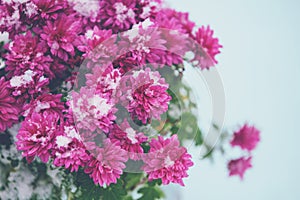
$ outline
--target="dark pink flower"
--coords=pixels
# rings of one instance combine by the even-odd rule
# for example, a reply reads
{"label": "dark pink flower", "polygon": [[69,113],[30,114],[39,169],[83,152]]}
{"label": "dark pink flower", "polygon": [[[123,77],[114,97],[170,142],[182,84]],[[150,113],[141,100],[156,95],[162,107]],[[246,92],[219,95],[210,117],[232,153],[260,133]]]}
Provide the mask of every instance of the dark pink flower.
{"label": "dark pink flower", "polygon": [[20,106],[16,101],[16,99],[12,96],[12,92],[10,89],[9,82],[5,81],[4,77],[0,78],[0,132],[2,132],[11,127],[13,124],[18,122],[18,119],[20,111]]}
{"label": "dark pink flower", "polygon": [[121,86],[122,91],[126,92],[124,95],[125,99],[122,99],[121,102],[128,110],[131,114],[131,118],[136,118],[146,124],[151,118],[160,119],[160,115],[167,111],[169,102],[171,100],[171,96],[167,93],[168,85],[158,72],[152,72],[149,67],[144,70],[136,71],[128,75],[123,78],[124,81],[129,80],[127,87],[129,88],[122,88]]}
{"label": "dark pink flower", "polygon": [[137,7],[136,5],[137,11],[136,9],[137,16],[139,20],[137,21],[142,21],[150,17],[152,17],[156,15],[162,7],[162,1],[160,0],[141,0],[137,1]]}
{"label": "dark pink flower", "polygon": [[232,138],[231,145],[234,146],[238,146],[245,150],[252,151],[257,145],[260,140],[260,131],[253,126],[248,126],[250,125],[246,124],[244,126],[234,133],[233,140]]}
{"label": "dark pink flower", "polygon": [[136,16],[137,18],[136,9],[137,11],[136,5],[137,7],[137,0],[103,0],[101,1],[100,2],[100,8],[99,17],[101,20],[101,24],[103,28],[112,30],[114,34],[115,33],[120,33],[118,32],[129,30],[132,26],[133,25],[137,23]]}
{"label": "dark pink flower", "polygon": [[126,150],[128,153],[130,158],[134,160],[136,160],[140,159],[142,154],[144,152],[142,147],[141,146],[142,143],[147,141],[148,139],[142,132],[138,132],[133,129],[130,125],[126,119],[119,125],[115,124],[109,134],[109,138],[110,138],[112,142],[122,147],[122,149]]}
{"label": "dark pink flower", "polygon": [[61,14],[58,18],[58,19],[53,22],[49,21],[51,20],[46,21],[46,25],[44,27],[43,25],[43,30],[41,31],[40,36],[43,40],[45,40],[49,47],[51,52],[54,56],[57,56],[63,60],[66,61],[68,60],[69,56],[74,56],[75,52],[74,45],[76,45],[78,41],[77,40],[78,34],[79,34],[81,30],[81,26],[80,21],[78,21],[74,15],[70,15],[68,16],[64,14]]}
{"label": "dark pink flower", "polygon": [[37,6],[39,13],[38,17],[40,17],[44,19],[48,19],[50,18],[57,19],[58,13],[60,11],[64,9],[65,5],[65,1],[63,0],[33,0],[34,4]]}
{"label": "dark pink flower", "polygon": [[161,28],[164,28],[172,30],[177,30],[181,33],[186,33],[190,35],[191,35],[195,25],[196,24],[189,20],[189,15],[188,13],[178,12],[176,10],[170,9],[161,9],[155,16],[151,18],[151,21],[153,21],[155,25]]}
{"label": "dark pink flower", "polygon": [[82,0],[67,0],[70,6],[79,14],[87,19],[92,22],[94,22],[97,20],[97,16],[100,8],[99,0],[88,0],[90,1]]}
{"label": "dark pink flower", "polygon": [[[160,60],[162,56],[161,52],[168,50],[165,44],[166,42],[161,35],[161,30],[155,27],[144,27],[141,25],[137,25],[130,30],[121,34],[120,41],[118,41],[118,45],[120,49],[119,55],[121,55],[119,59],[113,63],[118,66],[124,69],[125,68],[133,69],[138,67],[140,68],[148,62],[154,65],[157,64],[166,64]],[[127,62],[131,60],[133,62]],[[125,54],[125,60],[124,56]]]}
{"label": "dark pink flower", "polygon": [[63,116],[63,112],[65,109],[64,103],[62,102],[61,101],[62,95],[60,94],[55,95],[53,94],[43,94],[34,99],[30,102],[31,103],[25,105],[23,108],[24,112],[23,116],[27,117],[28,116],[32,115],[32,113],[45,113],[45,112],[49,115],[55,115],[61,118],[62,120]]}
{"label": "dark pink flower", "polygon": [[12,39],[17,34],[26,30],[26,26],[21,20],[21,9],[20,5],[21,3],[16,1],[16,2],[5,3],[0,2],[0,33],[4,32],[8,32],[9,34],[9,38]]}
{"label": "dark pink flower", "polygon": [[38,37],[32,35],[31,32],[27,32],[26,35],[16,35],[13,41],[7,45],[8,52],[5,57],[7,59],[6,64],[8,66],[4,69],[10,73],[10,76],[17,76],[22,75],[25,71],[30,70],[40,74],[45,75],[51,78],[55,77],[53,73],[50,69],[50,67],[52,60],[49,56],[44,55],[47,50],[45,43],[39,41]]}
{"label": "dark pink flower", "polygon": [[149,176],[149,181],[156,179],[161,179],[163,184],[169,184],[170,182],[177,183],[184,186],[182,179],[188,176],[187,171],[189,167],[193,166],[193,162],[191,160],[191,155],[188,154],[186,148],[180,147],[180,143],[177,137],[177,135],[173,135],[171,138],[165,139],[159,135],[158,139],[152,139],[150,143],[150,149],[149,153],[143,156],[144,165],[142,168]]}
{"label": "dark pink flower", "polygon": [[78,93],[74,91],[72,93],[72,99],[70,102],[71,107],[75,122],[78,129],[84,129],[94,131],[100,128],[102,130],[107,133],[112,125],[114,120],[116,119],[115,113],[117,110],[114,105],[110,100],[103,97],[99,94],[97,94],[95,88],[82,87]]}
{"label": "dark pink flower", "polygon": [[243,157],[238,159],[232,160],[228,163],[229,176],[233,176],[237,175],[240,176],[241,180],[242,178],[243,180],[244,174],[248,169],[252,167],[251,162],[252,157],[247,158]]}
{"label": "dark pink flower", "polygon": [[85,173],[89,174],[90,176],[93,180],[95,184],[99,184],[101,186],[107,185],[108,186],[112,183],[116,183],[118,178],[120,178],[120,176],[123,172],[123,170],[126,166],[125,167],[125,163],[128,159],[127,154],[127,152],[120,147],[114,144],[108,139],[106,139],[103,143],[103,147],[101,148],[97,148],[94,154],[95,156],[91,158],[85,170]]}
{"label": "dark pink flower", "polygon": [[[30,23],[31,20],[34,20],[34,16],[35,18],[38,13],[38,9],[39,10],[37,6],[34,2],[35,1],[29,0],[28,1],[24,3],[23,12],[24,12],[26,17],[25,21],[28,23]],[[23,18],[22,20],[24,20]]]}
{"label": "dark pink flower", "polygon": [[53,141],[55,137],[58,133],[59,129],[57,125],[59,119],[54,115],[49,115],[46,113],[40,114],[34,113],[28,118],[27,118],[22,122],[21,127],[17,136],[17,140],[16,144],[18,150],[22,151],[22,155],[26,158],[29,163],[37,156],[45,163],[49,160],[53,146]]}
{"label": "dark pink flower", "polygon": [[112,35],[112,31],[110,30],[101,30],[96,26],[94,26],[93,30],[90,29],[86,31],[85,35],[84,36],[80,36],[80,43],[77,47],[80,51],[84,52],[83,56],[86,60],[88,69],[89,68],[91,68],[95,65],[101,66],[103,64],[107,65],[112,63],[115,58],[116,58],[117,52],[117,45],[115,44],[116,40],[116,35]]}
{"label": "dark pink flower", "polygon": [[215,31],[211,30],[209,26],[207,27],[201,26],[203,27],[199,28],[195,35],[195,40],[197,43],[196,47],[194,47],[194,51],[195,55],[194,59],[192,60],[194,65],[197,65],[201,67],[201,69],[208,69],[217,63],[215,56],[220,53],[220,49],[223,46],[219,44],[219,40],[213,36],[214,32]]}
{"label": "dark pink flower", "polygon": [[134,69],[139,69],[140,67],[145,65],[145,57],[142,52],[134,50],[135,51],[130,51],[120,56],[115,60],[114,59],[113,65],[115,68],[119,68],[121,73],[124,74],[133,70]]}
{"label": "dark pink flower", "polygon": [[67,169],[70,169],[71,172],[76,171],[78,171],[79,167],[84,167],[89,160],[90,158],[89,153],[88,155],[87,150],[84,145],[81,137],[74,126],[64,126],[64,133],[56,136],[54,146],[54,151],[53,155],[54,159],[53,164],[57,166],[63,166]]}
{"label": "dark pink flower", "polygon": [[49,79],[44,77],[44,76],[31,70],[26,70],[22,75],[18,76],[14,76],[9,80],[10,86],[13,90],[13,96],[15,96],[19,102],[23,103],[27,101],[31,100],[31,98],[36,98],[38,95],[46,93],[50,90],[46,87],[49,83]]}
{"label": "dark pink flower", "polygon": [[113,69],[111,65],[106,68],[105,66],[99,67],[94,67],[92,71],[94,72],[91,74],[86,74],[86,85],[90,87],[94,87],[96,91],[95,92],[103,97],[107,99],[109,99],[113,102],[117,102],[119,98],[121,95],[119,90],[117,90],[119,86],[121,78],[121,74],[119,69]]}

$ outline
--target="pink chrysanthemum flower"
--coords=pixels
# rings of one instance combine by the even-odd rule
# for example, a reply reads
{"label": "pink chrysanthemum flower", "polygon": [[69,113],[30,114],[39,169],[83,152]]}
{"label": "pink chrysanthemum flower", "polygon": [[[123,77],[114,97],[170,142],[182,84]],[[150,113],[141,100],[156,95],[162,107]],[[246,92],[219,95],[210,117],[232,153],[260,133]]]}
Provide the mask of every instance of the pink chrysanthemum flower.
{"label": "pink chrysanthemum flower", "polygon": [[116,41],[116,35],[112,35],[112,31],[110,30],[101,30],[96,26],[94,26],[93,30],[90,29],[86,31],[85,35],[84,36],[80,36],[80,43],[77,47],[80,51],[84,52],[83,56],[86,60],[86,64],[88,68],[94,67],[92,65],[96,65],[100,66],[104,64],[104,65],[111,64],[116,57],[118,48],[117,47],[115,43]]}
{"label": "pink chrysanthemum flower", "polygon": [[132,26],[133,25],[137,23],[136,17],[137,17],[136,13],[137,0],[103,0],[101,1],[100,2],[100,8],[99,17],[101,20],[102,27],[106,29],[110,29],[115,33],[120,33],[118,32],[129,30]]}
{"label": "pink chrysanthemum flower", "polygon": [[119,125],[115,124],[113,129],[110,131],[109,136],[112,142],[116,144],[121,146],[122,148],[128,152],[130,158],[134,160],[136,160],[140,159],[143,152],[144,152],[142,147],[141,146],[142,143],[147,141],[149,139],[141,132],[139,132],[139,133],[132,128],[126,119]]}
{"label": "pink chrysanthemum flower", "polygon": [[78,171],[79,167],[84,167],[90,158],[84,145],[82,141],[82,139],[78,132],[76,130],[74,126],[64,126],[64,134],[56,136],[54,144],[54,159],[53,164],[57,166],[63,166],[67,169],[70,169],[71,172],[76,171]]}
{"label": "pink chrysanthemum flower", "polygon": [[33,36],[30,31],[25,34],[27,35],[16,35],[13,41],[9,43],[7,48],[9,52],[5,57],[7,59],[6,64],[8,66],[4,69],[10,73],[10,76],[17,76],[21,75],[28,70],[32,70],[36,72],[47,76],[53,78],[54,76],[53,72],[50,70],[50,66],[52,59],[48,56],[44,56],[45,51],[47,51],[45,44],[39,41],[38,37]]}
{"label": "pink chrysanthemum flower", "polygon": [[[161,51],[167,50],[165,45],[166,41],[161,37],[161,31],[155,27],[145,27],[141,24],[135,26],[130,30],[121,34],[121,39],[118,43],[121,49],[119,53],[121,56],[117,64],[121,67],[130,68],[125,65],[131,65],[131,69],[145,65],[146,62],[153,64],[166,64],[161,61]],[[126,55],[125,60],[123,59],[123,55]],[[127,62],[131,60],[134,62]],[[131,54],[128,53],[131,52]]]}
{"label": "pink chrysanthemum flower", "polygon": [[[97,94],[101,94],[101,96],[107,98],[105,99],[110,99],[114,102],[117,102],[120,96],[121,96],[120,91],[116,89],[119,87],[121,78],[121,74],[119,69],[112,69],[112,66],[110,65],[105,70],[105,66],[99,67],[94,67],[92,71],[94,72],[91,74],[86,74],[86,80],[87,78],[86,84],[87,86],[96,88],[95,89]],[[101,71],[104,70],[104,72]]]}
{"label": "pink chrysanthemum flower", "polygon": [[184,186],[182,179],[188,176],[187,171],[189,167],[193,166],[193,162],[191,160],[191,155],[188,154],[186,148],[180,147],[180,143],[177,137],[177,135],[173,135],[171,138],[165,139],[159,135],[158,139],[152,139],[150,143],[150,149],[149,153],[143,156],[144,165],[142,168],[145,172],[149,174],[149,181],[156,179],[161,179],[163,184],[169,184],[170,182],[177,183]]}
{"label": "pink chrysanthemum flower", "polygon": [[136,118],[146,124],[151,118],[160,119],[160,115],[167,111],[169,102],[171,100],[171,96],[167,93],[168,85],[158,72],[152,72],[149,67],[144,70],[134,71],[132,75],[124,76],[124,81],[129,80],[128,88],[122,88],[121,86],[122,91],[126,91],[125,98],[127,99],[122,99],[122,104],[124,104],[130,113],[132,118]]}
{"label": "pink chrysanthemum flower", "polygon": [[38,8],[35,3],[31,0],[28,0],[24,5],[24,6],[23,10],[26,16],[26,20],[24,20],[28,22],[26,23],[30,23],[31,19],[32,21],[33,19],[38,13]]}
{"label": "pink chrysanthemum flower", "polygon": [[199,28],[194,37],[197,44],[194,50],[195,56],[193,60],[192,60],[194,65],[197,65],[201,67],[201,69],[208,69],[214,65],[218,63],[215,57],[216,55],[220,53],[220,49],[223,46],[219,44],[219,42],[218,38],[213,37],[214,31],[209,28],[211,27],[207,27],[201,26],[203,27]]}
{"label": "pink chrysanthemum flower", "polygon": [[140,22],[152,16],[155,16],[160,9],[161,9],[162,5],[162,1],[160,0],[139,0],[138,2],[137,0],[137,4],[136,8],[137,8],[136,12],[138,16]]}
{"label": "pink chrysanthemum flower", "polygon": [[67,0],[70,6],[79,14],[84,17],[88,19],[92,22],[95,22],[98,14],[98,12],[100,8],[99,0],[88,0],[90,1],[82,0]]}
{"label": "pink chrysanthemum flower", "polygon": [[232,160],[228,163],[229,176],[233,176],[237,175],[240,176],[241,180],[242,178],[243,180],[244,174],[248,169],[252,167],[251,161],[252,157],[246,158],[243,157],[238,159]]}
{"label": "pink chrysanthemum flower", "polygon": [[150,18],[156,28],[157,26],[161,32],[161,38],[166,41],[165,45],[166,49],[165,51],[159,49],[155,50],[160,59],[156,62],[169,66],[176,65],[183,63],[183,57],[188,49],[188,40],[191,33],[195,24],[191,22],[188,18],[188,13],[184,13],[178,12],[172,9],[161,9],[154,17]]}
{"label": "pink chrysanthemum flower", "polygon": [[101,186],[107,185],[108,186],[112,183],[116,183],[118,178],[120,178],[120,176],[123,172],[123,170],[126,166],[125,167],[125,163],[128,159],[127,154],[127,152],[122,149],[118,146],[114,144],[108,139],[107,139],[103,142],[103,146],[102,148],[98,148],[94,154],[95,156],[91,158],[85,170],[85,173],[89,174],[90,176],[93,180],[95,184],[99,184]]}
{"label": "pink chrysanthemum flower", "polygon": [[16,99],[12,96],[12,92],[10,89],[9,82],[5,81],[4,77],[0,78],[0,132],[2,132],[11,127],[13,124],[18,122],[18,118],[20,111],[20,107],[16,101]]}
{"label": "pink chrysanthemum flower", "polygon": [[155,24],[155,25],[159,27],[168,29],[173,30],[178,30],[179,32],[184,34],[185,33],[191,35],[195,25],[196,24],[189,20],[189,13],[177,12],[176,10],[170,9],[166,8],[168,9],[163,9],[161,10],[153,17],[151,19]]}
{"label": "pink chrysanthemum flower", "polygon": [[[121,73],[124,74],[133,70],[134,69],[139,69],[140,66],[144,66],[145,64],[145,57],[141,52],[134,50],[135,51],[130,51],[120,56],[115,60],[114,59],[113,65],[115,68],[119,68]],[[121,53],[123,53],[122,51]]]}
{"label": "pink chrysanthemum flower", "polygon": [[232,146],[238,146],[245,150],[252,151],[257,145],[260,140],[260,131],[253,126],[249,126],[248,124],[245,124],[242,128],[235,132],[232,140],[231,143]]}
{"label": "pink chrysanthemum flower", "polygon": [[[46,24],[41,32],[40,37],[44,40],[45,40],[48,45],[50,48],[51,53],[55,56],[57,56],[63,60],[67,61],[69,57],[69,55],[74,57],[75,53],[74,45],[76,45],[78,41],[77,40],[78,34],[80,33],[81,29],[80,21],[77,20],[74,15],[70,15],[68,16],[64,14],[61,14],[59,18],[53,22],[49,21],[50,20],[46,21]],[[40,33],[39,29],[37,32]]]}
{"label": "pink chrysanthemum flower", "polygon": [[53,19],[57,19],[58,13],[60,11],[64,9],[65,7],[65,1],[63,0],[33,0],[34,3],[37,7],[39,12],[38,17],[40,17],[44,19],[48,19],[52,18]]}
{"label": "pink chrysanthemum flower", "polygon": [[26,30],[26,26],[25,24],[21,22],[21,17],[20,2],[8,2],[10,3],[1,2],[0,7],[0,33],[4,32],[8,32],[9,34],[9,38],[11,39],[19,32],[25,31]]}
{"label": "pink chrysanthemum flower", "polygon": [[28,116],[35,112],[36,113],[45,113],[45,112],[49,115],[55,115],[61,118],[62,120],[63,116],[63,112],[65,109],[64,103],[62,102],[61,101],[62,94],[56,94],[58,95],[50,94],[43,94],[34,99],[30,102],[31,103],[25,105],[23,108],[24,111],[23,116],[27,117]]}
{"label": "pink chrysanthemum flower", "polygon": [[10,82],[10,86],[13,90],[13,96],[17,97],[18,102],[24,103],[32,98],[36,98],[36,96],[40,94],[47,93],[50,89],[46,87],[49,83],[49,79],[44,77],[44,76],[39,73],[35,72],[31,70],[26,70],[22,75],[18,76],[14,76],[10,79],[9,84]]}
{"label": "pink chrysanthemum flower", "polygon": [[34,113],[28,118],[27,118],[22,122],[21,127],[17,136],[17,140],[16,144],[18,150],[22,151],[22,155],[26,158],[28,162],[32,162],[36,155],[37,156],[45,163],[50,159],[51,152],[53,145],[53,141],[55,137],[58,133],[59,129],[57,125],[58,118],[54,115],[49,115],[46,113],[42,114]]}
{"label": "pink chrysanthemum flower", "polygon": [[75,92],[76,91],[72,92],[72,100],[70,101],[71,107],[74,117],[75,122],[78,129],[84,129],[94,131],[99,128],[107,133],[116,118],[115,113],[117,110],[114,105],[110,100],[103,97],[99,94],[97,94],[95,89],[93,88],[82,87],[79,93]]}

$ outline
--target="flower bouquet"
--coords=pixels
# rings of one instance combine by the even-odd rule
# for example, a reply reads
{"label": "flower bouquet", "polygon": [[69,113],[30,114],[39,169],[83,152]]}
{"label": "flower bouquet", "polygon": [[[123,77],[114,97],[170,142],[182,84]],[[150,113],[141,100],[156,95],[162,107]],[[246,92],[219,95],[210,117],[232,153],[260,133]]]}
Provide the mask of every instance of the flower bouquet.
{"label": "flower bouquet", "polygon": [[227,144],[231,147],[238,146],[243,152],[242,157],[229,160],[228,167],[230,175],[238,175],[242,178],[246,170],[251,167],[251,153],[260,139],[259,132],[254,126],[246,124],[232,134],[223,131],[222,124],[210,124],[217,136],[213,142],[208,142],[198,125],[197,102],[192,98],[193,90],[184,80],[186,76],[185,71],[190,67],[200,74],[202,70],[208,70],[216,64],[216,57],[222,47],[209,26],[196,27],[187,14],[169,8],[160,0],[0,0],[0,31],[3,35],[0,50],[0,199],[133,199],[148,200],[161,199],[164,195],[159,186],[174,183],[184,186],[183,179],[187,177],[189,168],[193,166],[192,156],[188,152],[186,144],[190,143],[205,150],[202,158],[212,158],[215,151],[220,151],[225,155],[229,155]]}

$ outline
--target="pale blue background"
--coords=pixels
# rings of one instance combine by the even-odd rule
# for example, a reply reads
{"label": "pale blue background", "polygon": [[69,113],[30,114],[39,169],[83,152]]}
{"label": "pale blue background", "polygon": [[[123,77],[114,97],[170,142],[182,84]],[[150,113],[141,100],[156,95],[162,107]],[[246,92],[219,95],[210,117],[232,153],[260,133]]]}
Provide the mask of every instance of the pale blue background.
{"label": "pale blue background", "polygon": [[[202,199],[213,200],[270,200],[300,200],[300,194],[300,155],[300,133],[298,127],[300,123],[300,95],[299,91],[300,79],[300,1],[294,0],[189,0],[169,0],[169,5],[178,10],[190,12],[191,19],[198,22],[198,25],[211,25],[224,47],[222,54],[218,57],[219,63],[218,68],[223,78],[226,95],[226,125],[233,127],[237,124],[242,124],[246,121],[256,124],[262,131],[262,141],[254,154],[253,164],[254,168],[248,171],[243,182],[236,178],[228,178],[224,160],[220,158],[213,164],[207,161],[200,161],[195,158],[195,165],[190,172],[190,177],[185,180],[186,188],[174,188],[181,192],[180,200],[198,200]],[[196,150],[190,150],[197,156]]]}

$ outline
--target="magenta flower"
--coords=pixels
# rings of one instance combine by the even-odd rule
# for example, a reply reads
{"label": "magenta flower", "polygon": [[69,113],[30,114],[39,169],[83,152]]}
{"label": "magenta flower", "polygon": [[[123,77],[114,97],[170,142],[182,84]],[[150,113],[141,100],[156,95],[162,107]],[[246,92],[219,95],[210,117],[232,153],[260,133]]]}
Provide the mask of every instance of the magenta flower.
{"label": "magenta flower", "polygon": [[24,111],[23,116],[27,117],[28,116],[32,115],[32,113],[45,113],[45,112],[49,115],[54,115],[61,118],[62,120],[63,116],[63,112],[65,109],[64,103],[62,102],[61,101],[62,95],[60,94],[55,95],[53,94],[43,94],[34,99],[33,99],[30,103],[25,105],[23,108]]}
{"label": "magenta flower", "polygon": [[231,143],[232,146],[238,146],[245,150],[252,151],[257,145],[260,140],[260,131],[253,126],[249,126],[248,124],[245,124],[242,128],[235,132],[232,140]]}
{"label": "magenta flower", "polygon": [[16,145],[18,150],[22,151],[22,155],[26,158],[28,162],[32,162],[36,155],[45,163],[49,160],[53,146],[53,142],[55,137],[58,133],[59,129],[57,125],[59,119],[54,115],[49,115],[46,113],[42,114],[34,113],[28,118],[27,118],[22,122],[21,127],[18,133]]}
{"label": "magenta flower", "polygon": [[92,22],[95,22],[98,14],[99,8],[100,10],[99,0],[88,0],[90,1],[82,0],[67,0],[70,6],[79,14],[87,19],[88,19]]}
{"label": "magenta flower", "polygon": [[115,45],[116,39],[116,35],[112,35],[112,31],[110,30],[101,30],[96,26],[95,26],[92,31],[91,29],[87,30],[84,36],[80,36],[80,43],[77,47],[80,51],[84,52],[83,57],[87,60],[84,62],[87,62],[87,67],[90,68],[94,65],[100,66],[104,64],[105,65],[111,64],[116,57],[118,48],[116,44]]}
{"label": "magenta flower", "polygon": [[136,19],[137,15],[135,12],[136,12],[137,0],[104,0],[100,1],[100,8],[99,17],[101,20],[101,25],[106,29],[110,29],[115,33],[120,33],[118,32],[129,30],[132,26],[133,25],[137,23]]}
{"label": "magenta flower", "polygon": [[118,101],[120,96],[121,96],[121,91],[117,90],[120,84],[121,76],[120,70],[118,69],[113,69],[111,64],[107,67],[104,66],[100,67],[94,67],[92,71],[94,72],[91,74],[86,74],[86,80],[87,78],[86,84],[87,86],[95,88],[95,92],[105,98],[110,100],[115,103]]}
{"label": "magenta flower", "polygon": [[18,102],[24,103],[25,102],[41,94],[47,93],[50,89],[46,87],[49,83],[49,79],[44,77],[44,76],[31,70],[26,70],[22,75],[18,76],[14,76],[10,79],[9,84],[10,82],[10,86],[13,90],[13,91],[12,95],[16,97],[17,97]]}
{"label": "magenta flower", "polygon": [[240,176],[241,180],[242,178],[243,180],[244,174],[248,169],[252,167],[251,162],[252,157],[247,158],[241,157],[241,158],[233,160],[231,160],[228,164],[229,176],[233,176],[237,175]]}
{"label": "magenta flower", "polygon": [[118,178],[120,178],[120,176],[123,172],[123,170],[126,166],[125,167],[125,163],[128,159],[126,151],[125,151],[118,146],[114,144],[108,139],[106,139],[103,143],[103,148],[98,148],[94,154],[95,156],[92,157],[87,165],[87,168],[85,169],[85,173],[89,174],[90,176],[93,180],[95,184],[99,184],[101,186],[107,185],[108,186],[112,183],[116,183]]}
{"label": "magenta flower", "polygon": [[58,13],[60,11],[64,9],[65,5],[65,1],[63,0],[58,0],[60,1],[54,0],[33,0],[34,4],[37,6],[39,13],[39,15],[38,16],[44,19],[48,19],[52,18],[53,19],[57,19]]}
{"label": "magenta flower", "polygon": [[4,69],[10,73],[10,76],[18,76],[23,74],[26,70],[31,70],[42,75],[46,75],[51,78],[55,77],[53,73],[50,69],[50,67],[52,60],[49,56],[44,55],[47,50],[45,43],[39,41],[38,37],[32,35],[31,32],[27,32],[26,35],[16,35],[13,41],[8,45],[8,49],[9,53],[4,57],[7,59],[6,64],[8,66]]}
{"label": "magenta flower", "polygon": [[53,164],[57,166],[63,166],[67,169],[70,169],[71,172],[76,171],[78,171],[79,167],[84,167],[89,160],[90,158],[79,134],[76,130],[74,126],[64,126],[64,134],[58,135],[56,136],[54,146],[54,151],[53,155],[54,159]]}
{"label": "magenta flower", "polygon": [[195,58],[192,60],[194,64],[200,66],[202,70],[203,69],[208,69],[214,65],[218,63],[215,57],[216,55],[220,53],[220,49],[223,46],[219,44],[219,40],[217,38],[213,37],[214,31],[209,28],[211,27],[207,27],[201,26],[203,27],[199,28],[195,35],[195,41],[199,44],[194,48]]}
{"label": "magenta flower", "polygon": [[28,0],[28,1],[24,3],[23,12],[25,13],[26,17],[25,21],[28,23],[30,23],[32,19],[33,21],[34,19],[38,13],[38,8],[36,4],[32,0]]}
{"label": "magenta flower", "polygon": [[[137,68],[142,66],[146,64],[146,62],[153,64],[153,65],[158,64],[166,64],[161,61],[162,54],[161,52],[168,50],[165,45],[166,41],[162,37],[161,30],[155,27],[145,27],[145,28],[141,25],[137,25],[132,29],[128,31],[121,34],[121,40],[117,42],[120,47],[121,51],[118,53],[122,56],[113,64],[117,64],[117,66],[124,68],[124,67],[130,69],[124,72],[126,72],[132,69]],[[124,59],[123,54],[125,57]],[[130,67],[131,64],[131,69]]]}
{"label": "magenta flower", "polygon": [[186,33],[190,35],[191,35],[193,30],[196,24],[189,20],[189,15],[188,13],[178,12],[176,10],[170,9],[162,9],[152,18],[151,19],[155,24],[157,26],[163,28],[169,29],[170,31],[173,30],[177,30],[181,33]]}
{"label": "magenta flower", "polygon": [[162,1],[160,0],[138,0],[136,8],[137,8],[136,12],[138,16],[138,21],[144,21],[146,19],[156,15],[159,10],[161,9],[162,5]]}
{"label": "magenta flower", "polygon": [[159,135],[158,139],[152,139],[150,143],[150,149],[149,153],[143,156],[144,165],[142,168],[145,172],[149,174],[149,181],[156,179],[161,179],[163,184],[169,184],[170,182],[177,183],[184,186],[182,179],[188,176],[187,171],[189,167],[193,166],[193,162],[191,160],[191,155],[187,153],[186,148],[180,147],[180,143],[177,137],[177,135],[173,135],[171,138],[165,139]]}
{"label": "magenta flower", "polygon": [[167,111],[169,102],[171,100],[171,96],[167,93],[168,85],[158,72],[151,72],[149,67],[144,70],[136,71],[124,78],[125,82],[128,77],[129,81],[128,88],[122,88],[121,87],[122,91],[126,91],[125,98],[121,103],[125,104],[133,119],[136,118],[141,121],[145,124],[149,120],[151,120],[151,118],[160,119],[160,115]]}
{"label": "magenta flower", "polygon": [[116,118],[115,113],[117,110],[114,105],[110,100],[103,97],[99,94],[97,94],[95,88],[82,87],[79,93],[75,92],[76,91],[72,92],[72,99],[70,103],[75,122],[78,129],[84,129],[94,131],[100,128],[102,130],[107,133],[112,126],[113,122]]}
{"label": "magenta flower", "polygon": [[5,78],[3,77],[1,78],[0,79],[0,133],[4,131],[8,128],[10,128],[13,124],[18,122],[18,119],[20,111],[20,106],[16,101],[16,99],[12,96],[12,92],[10,89],[9,82],[5,81]]}
{"label": "magenta flower", "polygon": [[130,158],[134,160],[136,160],[140,159],[142,154],[144,152],[142,147],[141,146],[142,143],[147,141],[148,139],[143,133],[135,131],[130,125],[126,119],[119,125],[115,124],[113,129],[110,131],[109,136],[112,142],[122,147],[122,149],[126,150],[128,153]]}
{"label": "magenta flower", "polygon": [[26,26],[25,24],[21,22],[21,9],[20,2],[8,2],[8,3],[0,1],[1,2],[0,7],[0,33],[7,32],[9,33],[9,38],[11,39],[15,38],[13,37],[20,32],[24,31],[26,30]]}
{"label": "magenta flower", "polygon": [[[139,69],[140,67],[145,65],[145,57],[142,52],[138,51],[130,51],[126,53],[125,53],[117,58],[113,63],[113,66],[120,69],[120,71],[122,74],[126,74],[126,73],[131,71],[134,69]],[[121,53],[123,53],[122,51]]]}
{"label": "magenta flower", "polygon": [[55,56],[57,56],[63,60],[66,61],[68,60],[69,56],[74,56],[75,52],[74,45],[76,45],[78,34],[80,33],[81,29],[80,21],[77,20],[74,15],[70,15],[68,16],[64,14],[61,14],[59,18],[53,22],[49,21],[50,20],[46,21],[46,24],[41,31],[40,38],[44,39],[50,48],[51,53]]}

